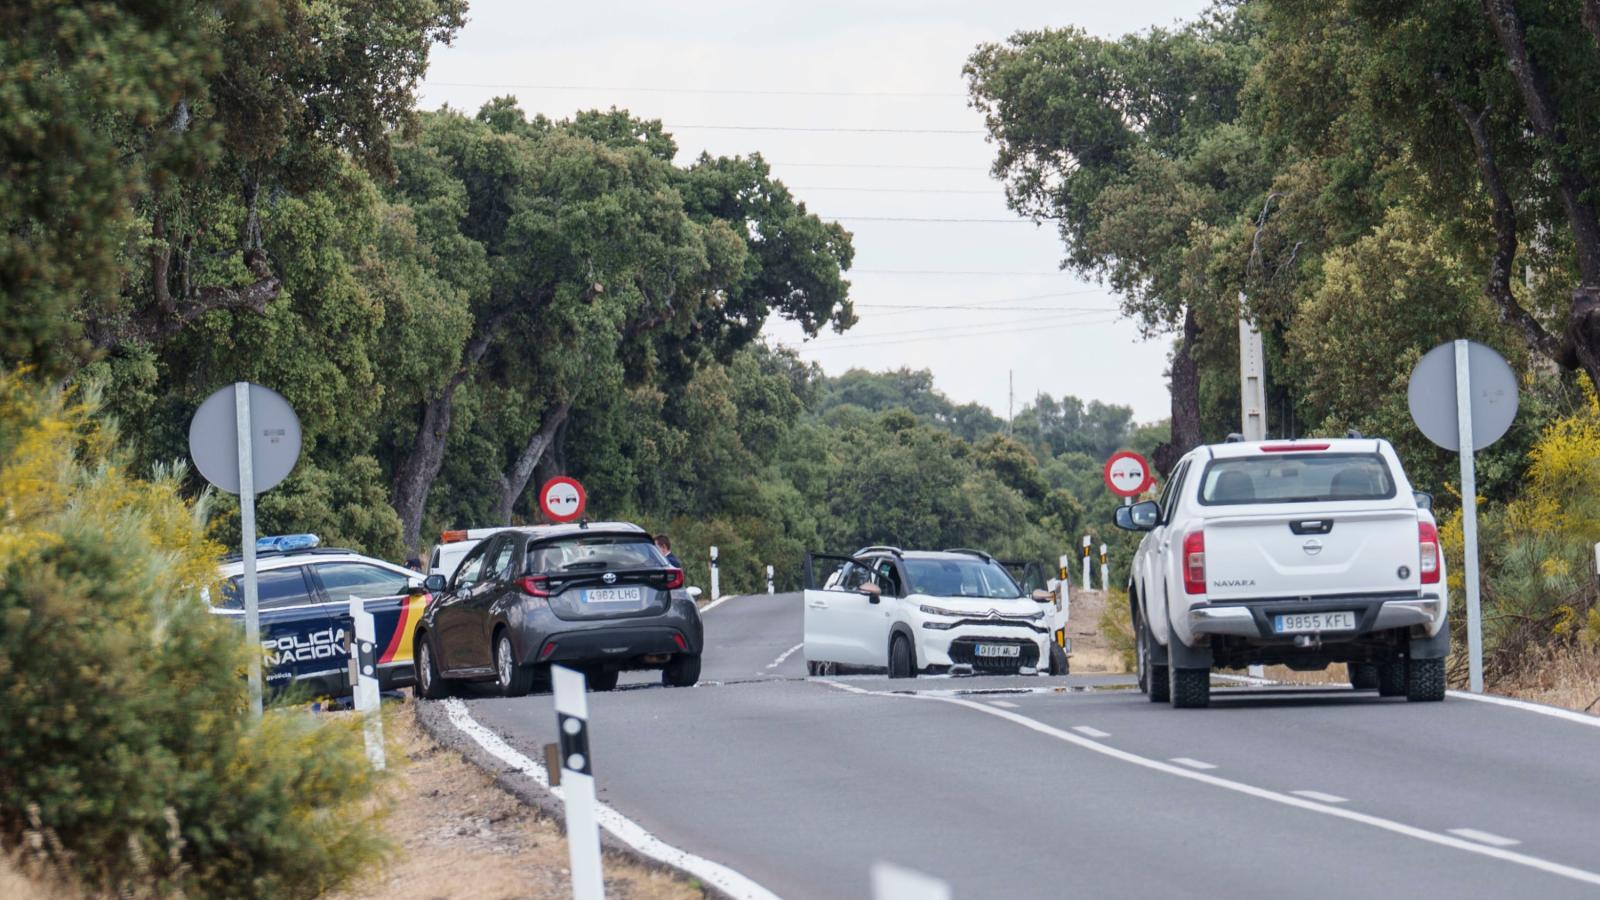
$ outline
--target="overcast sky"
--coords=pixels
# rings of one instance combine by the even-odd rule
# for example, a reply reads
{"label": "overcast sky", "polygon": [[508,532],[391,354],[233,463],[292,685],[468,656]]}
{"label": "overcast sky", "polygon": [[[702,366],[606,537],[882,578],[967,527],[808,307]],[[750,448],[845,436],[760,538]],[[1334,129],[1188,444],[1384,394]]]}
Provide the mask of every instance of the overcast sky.
{"label": "overcast sky", "polygon": [[1066,0],[862,0],[533,3],[525,0],[472,0],[468,23],[453,47],[436,48],[420,104],[474,111],[492,96],[514,94],[524,110],[563,119],[579,109],[618,107],[667,123],[686,163],[704,150],[720,156],[761,152],[779,177],[813,212],[842,222],[853,234],[856,257],[849,277],[860,323],[843,336],[829,332],[809,342],[793,324],[776,320],[766,328],[770,341],[790,345],[834,375],[849,368],[930,368],[938,388],[958,402],[978,401],[1005,415],[1012,372],[1018,409],[1038,392],[1130,405],[1141,422],[1164,418],[1169,410],[1164,374],[1171,336],[1142,340],[1136,327],[1116,314],[1117,298],[1097,285],[1058,271],[1063,250],[1053,230],[1019,221],[1006,207],[1001,186],[987,175],[994,148],[984,140],[981,117],[967,106],[960,67],[975,46],[1023,30],[1074,25],[1107,37],[1195,16],[1204,0],[1123,0],[1113,3]]}

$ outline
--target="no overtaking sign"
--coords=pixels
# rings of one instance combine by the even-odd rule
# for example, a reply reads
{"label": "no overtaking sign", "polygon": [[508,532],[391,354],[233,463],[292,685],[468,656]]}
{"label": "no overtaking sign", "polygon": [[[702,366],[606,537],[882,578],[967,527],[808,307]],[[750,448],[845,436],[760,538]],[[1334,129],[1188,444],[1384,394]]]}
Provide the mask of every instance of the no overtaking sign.
{"label": "no overtaking sign", "polygon": [[1150,466],[1142,456],[1131,451],[1119,451],[1109,458],[1104,469],[1104,480],[1110,490],[1116,495],[1129,498],[1137,496],[1150,488],[1153,483]]}

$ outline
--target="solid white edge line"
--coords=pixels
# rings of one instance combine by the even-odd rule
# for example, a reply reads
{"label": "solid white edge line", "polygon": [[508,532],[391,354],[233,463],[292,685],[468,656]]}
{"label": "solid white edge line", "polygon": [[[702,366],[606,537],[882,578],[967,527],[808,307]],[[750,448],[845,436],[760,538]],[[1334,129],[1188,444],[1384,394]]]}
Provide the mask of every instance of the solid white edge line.
{"label": "solid white edge line", "polygon": [[1207,770],[1219,768],[1215,765],[1195,759],[1186,757],[1179,757],[1177,758],[1172,758],[1168,761],[1193,769],[1200,770]]}
{"label": "solid white edge line", "polygon": [[1088,726],[1074,726],[1072,730],[1091,738],[1103,738],[1110,737],[1110,734],[1101,730]]}
{"label": "solid white edge line", "polygon": [[1016,709],[1020,706],[1017,704],[1002,700],[991,700],[993,701],[988,701],[991,705],[1008,709]]}
{"label": "solid white edge line", "polygon": [[744,595],[724,595],[701,608],[697,611],[702,615],[721,605],[729,600]]}
{"label": "solid white edge line", "polygon": [[1130,764],[1265,800],[1358,823],[1423,841],[1527,867],[1600,887],[1600,874],[1506,849],[1488,846],[1451,835],[1435,832],[1376,816],[1322,803],[1148,758],[1070,733],[1022,715],[960,698],[875,692],[825,679],[814,679],[819,683],[850,693],[892,699],[919,700],[952,704],[1004,719],[1033,731]]}
{"label": "solid white edge line", "polygon": [[804,647],[804,643],[802,642],[790,648],[781,654],[771,663],[766,666],[766,670],[771,670],[776,668],[789,658],[793,654]]}
{"label": "solid white edge line", "polygon": [[[670,867],[683,871],[739,900],[779,900],[776,894],[731,868],[667,844],[605,803],[597,802],[594,815],[601,826],[615,837],[635,850]],[[492,756],[533,781],[558,799],[564,799],[562,789],[550,785],[544,766],[514,749],[495,733],[473,719],[465,704],[458,698],[443,700],[450,723]]]}
{"label": "solid white edge line", "polygon": [[1348,802],[1348,799],[1335,795],[1313,790],[1297,790],[1289,792],[1302,798],[1325,803],[1343,803]]}
{"label": "solid white edge line", "polygon": [[1521,841],[1470,828],[1458,828],[1448,830],[1453,834],[1472,840],[1498,847],[1507,847],[1516,845],[1521,843]]}
{"label": "solid white edge line", "polygon": [[1489,694],[1476,694],[1469,692],[1452,690],[1447,693],[1449,697],[1505,706],[1569,721],[1593,727],[1600,727],[1600,716],[1594,716],[1589,714],[1502,696]]}

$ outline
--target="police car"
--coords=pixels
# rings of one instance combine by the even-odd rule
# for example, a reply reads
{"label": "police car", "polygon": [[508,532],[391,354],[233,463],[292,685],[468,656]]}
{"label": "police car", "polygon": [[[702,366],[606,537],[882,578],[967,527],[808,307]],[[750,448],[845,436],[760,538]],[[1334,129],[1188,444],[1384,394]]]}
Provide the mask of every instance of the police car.
{"label": "police car", "polygon": [[[359,596],[375,619],[380,689],[387,690],[410,685],[414,681],[410,635],[429,601],[419,575],[397,565],[340,548],[322,548],[315,534],[261,538],[257,545],[257,581],[262,645],[265,651],[264,678],[269,691],[280,691],[292,684],[306,688],[313,697],[350,695],[345,637],[350,632],[349,599]],[[220,596],[205,594],[212,613],[235,621],[244,629],[242,557],[232,556],[223,560]]]}

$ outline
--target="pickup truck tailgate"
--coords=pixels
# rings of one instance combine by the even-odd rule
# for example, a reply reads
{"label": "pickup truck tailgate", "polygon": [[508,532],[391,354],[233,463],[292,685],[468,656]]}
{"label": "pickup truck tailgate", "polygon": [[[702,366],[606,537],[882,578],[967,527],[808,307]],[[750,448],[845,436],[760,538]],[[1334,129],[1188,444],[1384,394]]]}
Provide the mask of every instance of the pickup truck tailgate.
{"label": "pickup truck tailgate", "polygon": [[1415,590],[1420,586],[1418,520],[1414,509],[1331,511],[1324,505],[1316,510],[1305,509],[1207,519],[1204,526],[1207,597],[1212,600],[1319,596]]}

